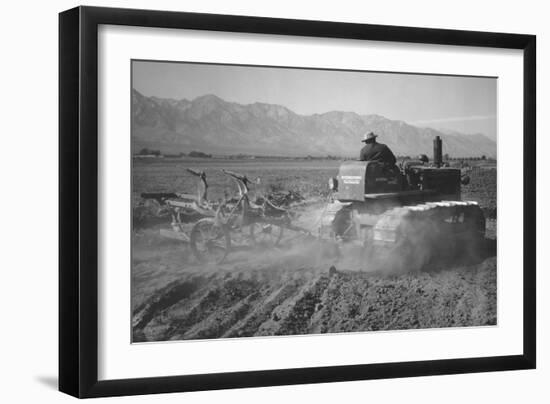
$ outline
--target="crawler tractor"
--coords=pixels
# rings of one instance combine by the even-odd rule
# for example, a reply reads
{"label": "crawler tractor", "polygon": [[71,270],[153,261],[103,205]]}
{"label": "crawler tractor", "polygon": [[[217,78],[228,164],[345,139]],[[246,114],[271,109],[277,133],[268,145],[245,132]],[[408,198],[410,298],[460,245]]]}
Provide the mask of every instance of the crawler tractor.
{"label": "crawler tractor", "polygon": [[461,175],[461,169],[447,167],[442,160],[442,142],[439,136],[434,139],[434,156],[431,164],[426,157],[418,160],[404,160],[398,166],[372,161],[345,161],[340,166],[338,176],[329,180],[332,195],[321,220],[319,231],[322,238],[362,244],[370,259],[395,267],[420,268],[438,257],[460,254],[472,254],[483,242],[485,231],[485,217],[477,202],[461,201],[461,185],[468,183],[469,177]]}

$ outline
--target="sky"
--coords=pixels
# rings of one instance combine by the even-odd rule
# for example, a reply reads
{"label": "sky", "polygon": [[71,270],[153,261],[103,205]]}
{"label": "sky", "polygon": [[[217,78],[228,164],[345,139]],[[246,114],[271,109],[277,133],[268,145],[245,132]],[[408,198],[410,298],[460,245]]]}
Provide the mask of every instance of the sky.
{"label": "sky", "polygon": [[191,100],[202,95],[213,94],[227,101],[248,104],[259,102],[282,105],[299,114],[306,115],[331,111],[351,111],[360,114],[378,114],[390,119],[399,120],[418,126],[423,126],[469,134],[480,133],[496,140],[497,130],[497,78],[490,78],[392,73],[345,71],[186,63],[174,62],[132,61],[133,87],[146,96]]}

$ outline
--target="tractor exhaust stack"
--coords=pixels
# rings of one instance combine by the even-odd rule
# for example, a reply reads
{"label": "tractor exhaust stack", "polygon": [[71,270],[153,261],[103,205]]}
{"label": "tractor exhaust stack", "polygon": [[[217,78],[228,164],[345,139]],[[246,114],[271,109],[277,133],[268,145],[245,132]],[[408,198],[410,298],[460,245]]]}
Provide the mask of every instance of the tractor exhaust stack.
{"label": "tractor exhaust stack", "polygon": [[440,137],[441,136],[436,136],[433,142],[433,148],[434,154],[433,159],[434,165],[439,169],[442,165],[442,141]]}

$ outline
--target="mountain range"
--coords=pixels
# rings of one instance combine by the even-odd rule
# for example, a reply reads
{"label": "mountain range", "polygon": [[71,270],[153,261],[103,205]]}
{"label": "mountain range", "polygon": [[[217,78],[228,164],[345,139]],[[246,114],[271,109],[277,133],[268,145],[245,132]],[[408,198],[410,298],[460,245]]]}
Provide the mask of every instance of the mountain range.
{"label": "mountain range", "polygon": [[357,156],[362,145],[360,141],[365,132],[372,131],[379,135],[379,141],[388,145],[396,155],[411,156],[423,153],[431,155],[434,136],[440,136],[443,141],[443,152],[455,157],[496,157],[496,142],[481,134],[470,134],[446,133],[430,128],[414,126],[402,121],[388,119],[376,114],[362,115],[352,112],[334,111],[318,114],[300,115],[281,105],[258,103],[244,105],[226,101],[214,95],[205,95],[191,100],[183,99],[179,100],[145,96],[133,88],[132,93],[132,148],[134,153],[146,147],[160,150],[164,153],[188,152],[192,150],[221,155],[238,154],[293,156]]}

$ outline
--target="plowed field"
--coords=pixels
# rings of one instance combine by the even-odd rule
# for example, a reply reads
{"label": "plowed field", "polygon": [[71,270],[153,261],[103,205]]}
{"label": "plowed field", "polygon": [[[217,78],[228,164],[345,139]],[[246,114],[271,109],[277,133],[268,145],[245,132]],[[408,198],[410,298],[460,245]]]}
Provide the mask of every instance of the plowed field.
{"label": "plowed field", "polygon": [[[244,337],[359,331],[366,331],[496,325],[496,201],[496,169],[476,177],[473,172],[471,185],[464,189],[465,199],[478,200],[491,219],[487,221],[486,243],[480,256],[441,261],[419,272],[395,274],[390,270],[371,267],[357,246],[343,246],[339,256],[331,255],[317,243],[306,240],[282,243],[279,247],[267,250],[258,248],[232,253],[221,265],[205,265],[197,263],[186,244],[161,238],[158,230],[167,224],[165,217],[150,221],[134,219],[132,269],[133,342]],[[293,190],[300,191],[300,186],[320,174],[324,176],[331,168],[321,167],[302,171],[301,176],[291,176],[287,183],[298,185]],[[307,192],[303,192],[310,200],[322,196],[322,184],[310,184]],[[144,180],[154,181],[155,175],[145,175],[147,169],[139,180],[138,192],[148,189]],[[271,170],[270,174],[275,183],[287,177],[289,172]],[[158,186],[154,191],[170,191]],[[166,170],[159,170],[159,175],[166,176]],[[171,183],[166,179],[160,183]]]}

